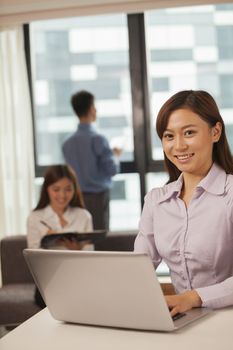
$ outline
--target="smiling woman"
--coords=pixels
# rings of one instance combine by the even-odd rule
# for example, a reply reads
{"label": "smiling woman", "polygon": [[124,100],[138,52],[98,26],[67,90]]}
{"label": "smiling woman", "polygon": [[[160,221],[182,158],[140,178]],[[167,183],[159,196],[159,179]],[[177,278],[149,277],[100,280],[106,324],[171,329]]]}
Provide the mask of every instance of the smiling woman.
{"label": "smiling woman", "polygon": [[186,202],[185,198],[188,198],[188,203],[192,196],[192,192],[195,187],[208,172],[212,165],[213,161],[212,156],[214,143],[218,141],[221,135],[222,125],[219,121],[212,127],[197,114],[188,109],[181,108],[172,112],[169,118],[166,130],[163,132],[162,143],[164,152],[168,160],[175,165],[177,169],[183,173],[184,181],[187,183],[192,184],[191,189],[188,185],[188,189],[189,193],[186,193],[186,197],[181,198]]}
{"label": "smiling woman", "polygon": [[180,92],[174,95],[163,105],[158,114],[157,121],[157,132],[162,142],[166,166],[170,177],[168,183],[161,188],[155,188],[147,194],[140,222],[140,231],[135,242],[135,251],[149,254],[156,268],[163,259],[169,267],[172,281],[177,294],[165,297],[172,316],[179,312],[183,312],[195,307],[206,307],[217,308],[233,305],[233,260],[232,256],[233,246],[233,163],[225,133],[225,126],[214,99],[206,91],[195,91],[189,90]]}
{"label": "smiling woman", "polygon": [[[81,191],[75,174],[72,168],[67,165],[54,165],[49,167],[48,167],[44,177],[44,182],[42,186],[39,201],[35,209],[29,215],[27,223],[27,239],[29,248],[39,248],[43,237],[54,234],[74,231],[79,232],[89,232],[93,230],[92,218],[90,213],[85,209]],[[67,238],[57,239],[56,237],[54,249],[68,249],[77,250],[84,249],[85,245],[89,241],[77,242]],[[46,306],[37,288],[35,291],[35,302],[42,308]]]}
{"label": "smiling woman", "polygon": [[69,166],[65,165],[55,165],[48,168],[45,175],[38,204],[28,217],[27,232],[28,244],[29,248],[39,248],[41,240],[46,234],[51,234],[59,232],[77,231],[84,232],[92,231],[93,227],[92,222],[92,218],[89,212],[84,207],[82,196],[75,174]]}

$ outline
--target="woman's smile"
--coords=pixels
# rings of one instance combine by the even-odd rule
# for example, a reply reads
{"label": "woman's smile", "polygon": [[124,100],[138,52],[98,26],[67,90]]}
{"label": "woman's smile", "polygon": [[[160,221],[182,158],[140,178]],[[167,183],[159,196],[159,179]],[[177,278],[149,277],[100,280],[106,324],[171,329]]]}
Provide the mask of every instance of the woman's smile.
{"label": "woman's smile", "polygon": [[179,160],[184,161],[182,160],[187,160],[194,156],[194,153],[188,153],[190,154],[176,155],[174,156]]}

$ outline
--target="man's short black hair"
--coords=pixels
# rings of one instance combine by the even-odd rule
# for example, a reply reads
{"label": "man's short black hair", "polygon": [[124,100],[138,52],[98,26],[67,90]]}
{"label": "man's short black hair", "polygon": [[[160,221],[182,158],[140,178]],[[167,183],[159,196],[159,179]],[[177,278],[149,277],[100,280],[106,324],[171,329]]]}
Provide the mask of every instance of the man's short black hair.
{"label": "man's short black hair", "polygon": [[89,111],[91,107],[94,103],[94,95],[87,91],[83,90],[72,95],[71,100],[71,104],[75,113],[76,113],[79,118],[80,118],[86,115]]}

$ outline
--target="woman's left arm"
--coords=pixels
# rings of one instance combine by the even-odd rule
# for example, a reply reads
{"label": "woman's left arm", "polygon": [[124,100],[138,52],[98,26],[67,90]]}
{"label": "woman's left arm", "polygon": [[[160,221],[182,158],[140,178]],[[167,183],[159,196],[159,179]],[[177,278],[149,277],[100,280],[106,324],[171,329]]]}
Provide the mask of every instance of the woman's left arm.
{"label": "woman's left arm", "polygon": [[198,288],[196,290],[200,297],[202,301],[202,305],[203,307],[207,307],[215,309],[233,305],[233,277],[230,277],[220,283],[215,284],[210,286]]}

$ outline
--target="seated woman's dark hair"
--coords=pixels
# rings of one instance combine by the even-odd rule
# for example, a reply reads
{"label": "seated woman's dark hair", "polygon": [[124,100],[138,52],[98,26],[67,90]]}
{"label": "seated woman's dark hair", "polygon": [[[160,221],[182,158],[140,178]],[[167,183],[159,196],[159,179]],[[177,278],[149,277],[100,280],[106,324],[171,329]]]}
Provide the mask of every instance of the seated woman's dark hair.
{"label": "seated woman's dark hair", "polygon": [[60,164],[58,165],[53,165],[48,167],[45,173],[44,177],[44,181],[42,186],[39,200],[37,205],[34,210],[42,209],[46,207],[50,202],[48,192],[48,187],[58,181],[64,178],[68,178],[72,183],[74,187],[74,195],[69,204],[72,207],[78,207],[85,208],[82,194],[75,173],[71,167],[67,165]]}

